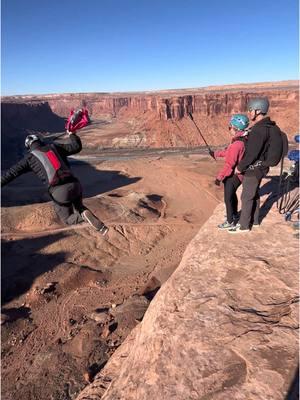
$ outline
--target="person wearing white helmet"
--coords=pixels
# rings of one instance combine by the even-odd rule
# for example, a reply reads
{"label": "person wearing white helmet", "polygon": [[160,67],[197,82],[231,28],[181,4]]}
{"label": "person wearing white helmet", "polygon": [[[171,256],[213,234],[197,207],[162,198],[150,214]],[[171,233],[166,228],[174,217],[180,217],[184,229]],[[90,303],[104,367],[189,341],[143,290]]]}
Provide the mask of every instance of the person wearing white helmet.
{"label": "person wearing white helmet", "polygon": [[80,223],[84,221],[89,223],[95,229],[104,235],[109,229],[88,209],[82,204],[82,189],[79,180],[73,175],[68,162],[67,157],[73,154],[80,152],[82,148],[82,144],[80,139],[75,132],[69,132],[69,141],[65,143],[55,142],[51,144],[44,143],[42,139],[37,135],[28,135],[25,140],[25,146],[29,152],[19,162],[6,171],[1,177],[1,188],[22,174],[33,171],[47,187],[55,210],[60,219],[67,225],[72,225]]}

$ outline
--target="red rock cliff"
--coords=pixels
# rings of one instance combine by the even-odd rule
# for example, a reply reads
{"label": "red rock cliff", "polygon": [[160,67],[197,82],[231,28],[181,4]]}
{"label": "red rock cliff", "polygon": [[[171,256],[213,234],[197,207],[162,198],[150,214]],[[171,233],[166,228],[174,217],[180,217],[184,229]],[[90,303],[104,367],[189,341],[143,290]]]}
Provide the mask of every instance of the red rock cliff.
{"label": "red rock cliff", "polygon": [[297,103],[299,99],[298,86],[298,81],[287,81],[289,82],[277,83],[255,84],[205,88],[185,90],[186,89],[165,91],[115,94],[103,93],[54,94],[35,96],[18,96],[4,97],[3,102],[34,103],[47,101],[54,113],[65,117],[69,112],[70,108],[81,106],[83,101],[88,106],[94,116],[100,115],[104,113],[110,113],[117,114],[123,107],[140,112],[151,111],[155,111],[161,119],[181,119],[189,112],[194,112],[209,116],[223,113],[230,114],[236,110],[245,111],[245,106],[249,97],[258,96],[269,96],[272,108],[286,108],[287,105],[297,108]]}
{"label": "red rock cliff", "polygon": [[[142,142],[148,146],[158,147],[163,146],[190,146],[204,144],[188,118],[188,113],[192,112],[196,121],[206,133],[211,144],[224,144],[228,139],[226,130],[230,114],[245,111],[248,98],[256,96],[268,96],[271,105],[270,112],[271,116],[290,137],[298,131],[298,106],[299,102],[298,81],[284,81],[286,82],[269,83],[175,90],[151,92],[129,93],[96,93],[56,94],[33,96],[25,96],[3,97],[2,102],[2,114],[8,121],[14,121],[13,126],[17,123],[19,128],[31,126],[33,120],[44,120],[45,125],[42,130],[50,130],[50,119],[39,111],[49,108],[54,115],[65,118],[69,113],[70,109],[86,105],[90,112],[92,119],[101,118],[105,115],[124,119],[135,118],[138,123],[138,133],[142,132],[146,139]],[[27,108],[27,117],[23,114]],[[128,132],[129,135],[136,132]]]}

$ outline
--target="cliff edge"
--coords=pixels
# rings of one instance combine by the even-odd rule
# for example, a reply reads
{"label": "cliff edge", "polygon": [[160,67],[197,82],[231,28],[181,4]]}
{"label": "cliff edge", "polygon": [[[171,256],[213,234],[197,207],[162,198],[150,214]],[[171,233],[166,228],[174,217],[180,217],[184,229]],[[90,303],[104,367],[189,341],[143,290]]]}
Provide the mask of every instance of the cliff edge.
{"label": "cliff edge", "polygon": [[224,205],[219,205],[211,217],[200,230],[187,248],[180,264],[174,273],[158,292],[147,311],[142,322],[136,327],[91,384],[82,391],[76,399],[130,400],[137,399],[141,400],[160,399],[185,400],[190,399],[281,400],[290,394],[298,363],[298,243],[291,228],[278,213],[275,207],[271,209],[260,227],[247,234],[231,235],[215,227],[224,218]]}

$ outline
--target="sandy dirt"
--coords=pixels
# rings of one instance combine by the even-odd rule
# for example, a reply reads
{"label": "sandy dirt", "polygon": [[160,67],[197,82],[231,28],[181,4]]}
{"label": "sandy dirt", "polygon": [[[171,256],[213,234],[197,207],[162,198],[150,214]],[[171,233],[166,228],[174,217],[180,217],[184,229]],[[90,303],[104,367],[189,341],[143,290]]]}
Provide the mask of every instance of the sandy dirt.
{"label": "sandy dirt", "polygon": [[3,189],[2,197],[2,398],[6,400],[64,400],[73,399],[103,367],[111,356],[141,319],[155,293],[178,266],[185,248],[222,199],[224,191],[213,184],[219,163],[200,155],[171,156],[153,156],[127,160],[98,162],[92,165],[82,161],[73,166],[84,187],[85,204],[111,228],[105,239],[84,224],[74,228],[64,227],[56,217],[44,191],[34,176],[28,173]]}

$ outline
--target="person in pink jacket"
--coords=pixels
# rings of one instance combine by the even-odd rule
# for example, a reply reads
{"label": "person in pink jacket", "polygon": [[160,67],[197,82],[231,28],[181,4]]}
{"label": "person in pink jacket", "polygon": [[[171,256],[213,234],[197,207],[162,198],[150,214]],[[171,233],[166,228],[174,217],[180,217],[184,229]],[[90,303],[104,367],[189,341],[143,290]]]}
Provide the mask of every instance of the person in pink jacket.
{"label": "person in pink jacket", "polygon": [[211,152],[212,157],[225,157],[225,162],[222,168],[219,172],[215,181],[215,184],[219,187],[222,181],[224,185],[224,200],[226,208],[226,221],[219,225],[218,226],[219,229],[229,229],[235,226],[235,225],[238,220],[238,201],[236,192],[242,181],[243,175],[239,174],[235,174],[235,169],[243,157],[245,150],[245,142],[247,138],[247,128],[249,124],[249,120],[247,116],[242,114],[233,114],[230,120],[229,129],[233,136],[231,143],[228,147],[223,150]]}

